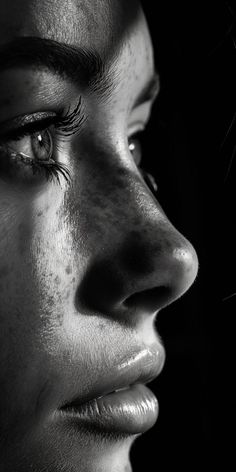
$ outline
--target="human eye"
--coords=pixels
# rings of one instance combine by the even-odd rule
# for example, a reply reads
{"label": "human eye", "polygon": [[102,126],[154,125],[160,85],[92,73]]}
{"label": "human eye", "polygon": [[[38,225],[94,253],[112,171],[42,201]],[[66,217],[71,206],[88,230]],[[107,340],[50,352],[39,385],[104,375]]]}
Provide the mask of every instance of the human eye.
{"label": "human eye", "polygon": [[128,139],[128,144],[130,153],[131,153],[135,163],[139,170],[144,180],[150,189],[154,194],[158,191],[158,186],[154,177],[146,170],[142,167],[142,139],[144,131],[143,128],[141,131],[137,131],[130,135]]}
{"label": "human eye", "polygon": [[60,175],[69,183],[71,179],[70,172],[66,165],[58,160],[57,156],[59,148],[59,143],[74,134],[79,132],[84,120],[80,98],[79,102],[72,112],[62,110],[57,113],[40,112],[18,118],[7,124],[1,125],[0,134],[0,177],[20,180],[24,182],[36,182],[37,178],[52,182],[53,180],[60,185]]}

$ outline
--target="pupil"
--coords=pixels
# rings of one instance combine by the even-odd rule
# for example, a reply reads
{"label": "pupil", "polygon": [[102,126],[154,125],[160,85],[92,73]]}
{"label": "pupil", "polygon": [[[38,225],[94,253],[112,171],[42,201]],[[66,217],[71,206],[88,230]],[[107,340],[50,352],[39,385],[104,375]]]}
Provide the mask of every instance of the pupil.
{"label": "pupil", "polygon": [[35,137],[36,139],[37,140],[33,141],[33,148],[34,154],[37,160],[42,160],[46,161],[50,159],[51,158],[52,150],[52,143],[50,135],[47,131],[45,132],[38,133]]}
{"label": "pupil", "polygon": [[42,143],[43,139],[41,134],[39,134],[38,137],[39,144],[42,145]]}

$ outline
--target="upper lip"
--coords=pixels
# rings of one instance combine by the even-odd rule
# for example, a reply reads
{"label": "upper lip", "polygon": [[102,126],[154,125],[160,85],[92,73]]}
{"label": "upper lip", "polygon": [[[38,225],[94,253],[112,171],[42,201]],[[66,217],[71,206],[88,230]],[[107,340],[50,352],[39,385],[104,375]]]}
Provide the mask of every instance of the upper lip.
{"label": "upper lip", "polygon": [[116,365],[107,373],[103,373],[89,390],[89,392],[85,395],[76,396],[70,400],[70,402],[63,405],[62,408],[76,407],[108,394],[116,390],[127,387],[134,384],[146,384],[150,382],[159,375],[163,367],[165,359],[165,351],[162,345],[147,347],[135,351],[126,356],[120,363]]}

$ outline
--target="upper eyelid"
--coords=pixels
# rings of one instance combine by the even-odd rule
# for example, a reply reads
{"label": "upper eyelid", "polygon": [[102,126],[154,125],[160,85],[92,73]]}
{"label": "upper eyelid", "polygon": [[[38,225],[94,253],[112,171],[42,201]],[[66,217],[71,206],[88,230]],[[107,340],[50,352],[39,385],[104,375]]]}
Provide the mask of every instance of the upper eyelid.
{"label": "upper eyelid", "polygon": [[13,132],[22,129],[33,128],[37,123],[42,125],[43,126],[48,124],[48,125],[52,124],[57,121],[58,117],[54,114],[49,115],[45,113],[40,117],[36,114],[32,115],[35,119],[33,120],[24,122],[24,117],[21,117],[19,121],[18,120],[18,119],[9,120],[6,125],[4,122],[3,131],[0,127],[0,135],[3,134],[7,133],[11,131]]}
{"label": "upper eyelid", "polygon": [[[137,114],[137,116],[139,115],[138,110],[143,110],[141,109],[145,110],[142,112],[140,111],[140,116],[143,115],[145,115],[145,119],[142,119],[138,118],[135,120],[133,120],[135,125],[136,121],[138,123],[136,124],[141,123],[146,127],[150,120],[152,116],[153,112],[153,107],[154,103],[147,101],[148,102],[143,102],[143,103],[135,107],[130,109],[129,114],[132,118],[132,115]],[[131,122],[133,121],[131,120],[130,120]]]}
{"label": "upper eyelid", "polygon": [[152,118],[152,114],[150,113],[149,112],[147,119],[143,121],[141,120],[137,120],[129,125],[129,127],[128,127],[130,131],[129,135],[131,136],[136,134],[139,133],[144,133],[146,130]]}
{"label": "upper eyelid", "polygon": [[[71,112],[69,107],[66,111],[62,108],[55,112],[38,112],[30,114],[20,116],[4,123],[3,126],[6,130],[5,132],[0,129],[0,139],[5,140],[14,139],[17,134],[20,135],[29,134],[37,131],[41,131],[54,125],[61,128],[64,132],[67,127],[76,127],[80,128],[85,120],[84,110],[82,104],[82,98],[80,95],[78,102]],[[14,124],[16,125],[14,128]]]}
{"label": "upper eyelid", "polygon": [[28,134],[32,133],[36,131],[42,131],[49,127],[55,125],[57,120],[55,115],[53,116],[49,116],[42,119],[32,121],[32,122],[20,125],[21,126],[10,127],[10,122],[9,124],[9,128],[4,131],[5,132],[0,131],[0,138],[2,141],[7,140],[14,139],[17,135],[18,134],[22,133],[22,135],[28,133]]}
{"label": "upper eyelid", "polygon": [[37,112],[21,114],[5,121],[0,122],[0,133],[3,127],[3,129],[8,129],[13,127],[18,128],[25,126],[32,123],[43,121],[43,120],[56,118],[61,115],[63,114],[62,110],[57,110],[59,111],[37,111]]}

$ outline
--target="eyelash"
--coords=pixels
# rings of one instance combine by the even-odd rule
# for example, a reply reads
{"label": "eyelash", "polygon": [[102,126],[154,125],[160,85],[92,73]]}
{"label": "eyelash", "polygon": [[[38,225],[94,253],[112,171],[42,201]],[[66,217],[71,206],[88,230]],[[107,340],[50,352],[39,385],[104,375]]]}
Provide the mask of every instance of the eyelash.
{"label": "eyelash", "polygon": [[[7,132],[3,140],[4,144],[10,141],[18,141],[25,137],[32,136],[43,131],[47,131],[50,133],[51,141],[58,151],[59,147],[58,144],[55,144],[55,138],[52,137],[49,128],[53,126],[58,136],[63,140],[79,132],[85,120],[85,116],[82,110],[82,100],[80,96],[78,103],[72,111],[72,112],[67,111],[66,113],[61,111],[55,116],[47,117],[43,120],[35,120],[17,129]],[[55,180],[60,185],[59,173],[63,176],[68,184],[71,180],[71,178],[69,170],[66,165],[50,157],[49,162],[45,161],[35,160],[22,153],[18,153],[11,150],[6,145],[6,149],[2,149],[7,158],[16,162],[21,162],[32,167],[33,176],[37,173],[41,175],[43,173],[47,181]],[[2,147],[0,143],[0,151]]]}

